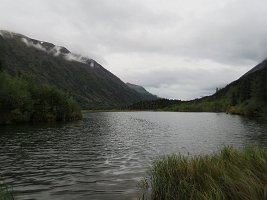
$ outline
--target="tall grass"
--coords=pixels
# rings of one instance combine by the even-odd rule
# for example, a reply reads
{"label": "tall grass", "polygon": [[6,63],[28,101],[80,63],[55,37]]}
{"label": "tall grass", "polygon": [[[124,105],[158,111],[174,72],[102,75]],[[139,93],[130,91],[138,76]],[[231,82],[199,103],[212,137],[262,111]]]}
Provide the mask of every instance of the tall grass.
{"label": "tall grass", "polygon": [[169,200],[184,199],[201,200],[214,199],[218,200],[229,199],[241,200],[258,199],[260,200],[267,199],[267,150],[259,147],[253,147],[241,149],[236,149],[232,147],[224,147],[223,149],[211,155],[206,155],[191,157],[180,155],[174,155],[162,157],[154,162],[151,169],[148,184],[151,190],[151,199]]}
{"label": "tall grass", "polygon": [[2,184],[0,184],[0,200],[14,200],[14,198],[12,194],[6,185]]}

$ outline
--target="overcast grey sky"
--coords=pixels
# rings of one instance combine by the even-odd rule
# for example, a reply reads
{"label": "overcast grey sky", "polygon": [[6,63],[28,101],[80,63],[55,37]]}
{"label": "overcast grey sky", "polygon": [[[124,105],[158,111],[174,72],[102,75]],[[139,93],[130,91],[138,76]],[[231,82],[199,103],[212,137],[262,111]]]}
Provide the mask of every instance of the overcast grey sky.
{"label": "overcast grey sky", "polygon": [[73,52],[82,54],[93,58],[124,81],[144,86],[147,90],[161,97],[176,98],[185,100],[199,97],[213,93],[216,87],[221,87],[238,78],[252,67],[267,57],[267,0],[261,0],[120,0],[0,0],[0,29],[17,32],[36,39],[47,41],[66,47]]}

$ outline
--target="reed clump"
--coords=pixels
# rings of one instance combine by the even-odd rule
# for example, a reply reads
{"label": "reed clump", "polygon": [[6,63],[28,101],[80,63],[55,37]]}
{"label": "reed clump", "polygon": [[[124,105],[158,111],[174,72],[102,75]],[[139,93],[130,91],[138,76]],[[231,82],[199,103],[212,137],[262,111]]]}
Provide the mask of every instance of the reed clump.
{"label": "reed clump", "polygon": [[8,187],[4,184],[0,184],[0,200],[14,200],[14,198],[11,192]]}
{"label": "reed clump", "polygon": [[231,147],[224,147],[224,148],[210,155],[203,155],[191,157],[180,155],[172,155],[163,157],[154,161],[150,171],[150,177],[147,181],[151,191],[151,199],[170,200],[185,200],[190,199],[195,200],[203,200],[214,199],[218,200],[233,199],[238,200],[261,199],[267,199],[267,150],[259,147],[253,147],[238,149]]}

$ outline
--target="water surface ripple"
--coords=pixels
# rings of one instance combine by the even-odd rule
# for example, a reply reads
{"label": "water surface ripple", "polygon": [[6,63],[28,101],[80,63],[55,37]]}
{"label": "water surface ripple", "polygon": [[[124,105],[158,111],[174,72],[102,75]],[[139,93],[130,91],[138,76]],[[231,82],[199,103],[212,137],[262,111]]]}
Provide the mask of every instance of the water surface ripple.
{"label": "water surface ripple", "polygon": [[141,178],[146,175],[147,169],[154,158],[161,155],[173,153],[193,154],[209,153],[224,145],[241,146],[255,144],[267,147],[267,124],[254,121],[231,115],[211,113],[183,113],[161,112],[102,112],[98,113],[86,113],[83,120],[66,124],[46,125],[38,125],[8,126],[0,128],[0,180],[12,186],[16,198],[22,200],[31,199],[74,200],[95,199],[136,199],[138,192],[136,185]]}

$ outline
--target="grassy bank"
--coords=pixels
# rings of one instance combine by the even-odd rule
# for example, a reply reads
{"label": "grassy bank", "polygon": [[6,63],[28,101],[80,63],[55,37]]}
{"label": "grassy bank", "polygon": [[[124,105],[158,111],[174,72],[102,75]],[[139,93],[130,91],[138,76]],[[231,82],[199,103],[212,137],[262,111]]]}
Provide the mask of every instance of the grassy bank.
{"label": "grassy bank", "polygon": [[206,155],[191,157],[176,155],[166,156],[155,161],[151,169],[150,178],[147,180],[145,185],[151,188],[151,199],[169,200],[184,199],[195,199],[199,200],[204,199],[256,199],[267,199],[267,150],[262,148],[256,147],[237,149],[230,147],[226,147],[221,150],[211,155]]}

